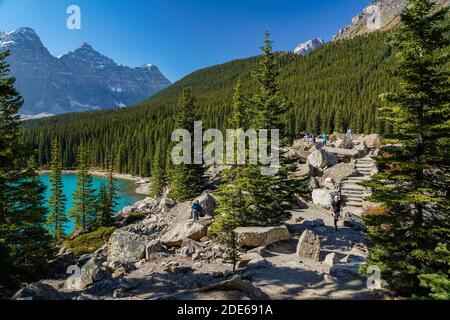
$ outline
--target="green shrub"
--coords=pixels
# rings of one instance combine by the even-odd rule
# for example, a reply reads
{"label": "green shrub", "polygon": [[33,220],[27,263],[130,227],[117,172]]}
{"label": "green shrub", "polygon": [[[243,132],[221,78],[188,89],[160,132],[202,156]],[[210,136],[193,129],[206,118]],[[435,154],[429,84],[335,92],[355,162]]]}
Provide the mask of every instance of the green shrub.
{"label": "green shrub", "polygon": [[145,214],[141,212],[133,212],[126,217],[125,221],[128,226],[128,224],[132,224],[134,223],[142,220],[146,218],[146,214]]}
{"label": "green shrub", "polygon": [[115,227],[102,227],[97,230],[80,236],[72,240],[68,241],[68,246],[72,249],[75,256],[80,256],[84,254],[88,254],[94,252],[103,246],[109,239],[111,235],[115,230]]}

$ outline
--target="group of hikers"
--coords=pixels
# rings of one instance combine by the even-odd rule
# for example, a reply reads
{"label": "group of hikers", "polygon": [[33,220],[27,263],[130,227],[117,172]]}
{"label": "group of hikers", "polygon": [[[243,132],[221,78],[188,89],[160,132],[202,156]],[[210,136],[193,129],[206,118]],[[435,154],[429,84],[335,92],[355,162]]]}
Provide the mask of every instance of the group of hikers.
{"label": "group of hikers", "polygon": [[[340,218],[341,213],[342,209],[342,203],[340,194],[340,190],[339,192],[333,195],[332,198],[332,207],[331,209],[334,221],[334,226],[336,231],[338,231],[338,226],[337,224]],[[198,221],[200,217],[201,216],[202,216],[203,209],[198,200],[195,200],[192,204],[191,208],[191,212],[193,221]]]}
{"label": "group of hikers", "polygon": [[[319,135],[314,133],[310,134],[306,131],[304,131],[303,134],[304,140],[305,142],[309,142],[309,141],[314,144],[316,143],[316,140]],[[327,133],[323,133],[322,136],[322,144],[323,146],[327,146],[329,141],[329,136]],[[346,139],[351,139],[352,137],[352,129],[348,129],[346,133]]]}

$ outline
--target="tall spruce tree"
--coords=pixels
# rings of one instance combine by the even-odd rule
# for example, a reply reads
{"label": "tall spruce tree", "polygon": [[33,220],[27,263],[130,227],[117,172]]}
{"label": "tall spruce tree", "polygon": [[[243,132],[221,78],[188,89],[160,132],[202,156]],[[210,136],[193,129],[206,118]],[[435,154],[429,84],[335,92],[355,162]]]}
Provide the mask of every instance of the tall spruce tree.
{"label": "tall spruce tree", "polygon": [[230,121],[230,125],[231,125],[230,129],[241,129],[246,130],[248,127],[248,102],[244,96],[242,92],[242,83],[240,79],[238,79],[234,92],[232,104],[232,113]]}
{"label": "tall spruce tree", "polygon": [[258,91],[251,100],[251,117],[250,126],[254,129],[279,129],[281,138],[285,135],[286,127],[283,116],[286,111],[287,105],[286,101],[281,94],[280,87],[277,79],[279,72],[278,62],[272,47],[273,41],[270,40],[270,33],[266,30],[265,37],[265,44],[261,49],[263,53],[257,69],[253,73],[253,77],[258,85]]}
{"label": "tall spruce tree", "polygon": [[[224,181],[217,194],[218,201],[217,216],[214,223],[210,229],[209,234],[226,242],[232,242],[230,230],[238,227],[261,226],[270,226],[277,225],[289,218],[288,205],[289,192],[283,189],[284,184],[280,176],[268,176],[261,173],[262,165],[246,165],[233,168],[224,173]],[[266,32],[265,45],[262,49],[263,55],[261,62],[254,74],[254,78],[259,85],[259,89],[251,101],[253,105],[250,114],[252,128],[259,129],[278,129],[285,133],[284,122],[280,121],[284,111],[285,99],[281,96],[276,77],[278,73],[277,65],[272,52],[272,41],[268,38],[270,33]],[[233,118],[238,118],[240,113],[233,112]]]}
{"label": "tall spruce tree", "polygon": [[450,88],[448,68],[449,57],[448,52],[449,41],[448,34],[450,27],[445,21],[448,16],[448,9],[436,10],[434,2],[430,0],[410,0],[410,4],[401,15],[402,26],[391,35],[391,43],[397,50],[396,54],[397,65],[393,73],[400,82],[399,90],[383,95],[387,105],[379,111],[384,121],[393,125],[401,145],[387,148],[376,159],[380,170],[367,185],[373,189],[372,201],[385,203],[386,210],[385,214],[367,215],[364,220],[368,226],[371,244],[369,264],[380,266],[383,277],[397,294],[408,296],[414,295],[441,298],[449,296],[450,288],[448,254],[450,247],[450,199],[449,195],[450,167]]}
{"label": "tall spruce tree", "polygon": [[66,216],[66,198],[63,192],[62,172],[61,153],[58,139],[54,139],[52,146],[52,150],[51,154],[52,158],[51,162],[50,187],[50,196],[48,200],[48,208],[49,212],[47,218],[47,227],[55,242],[61,241],[64,237],[65,224],[66,224],[68,220]]}
{"label": "tall spruce tree", "polygon": [[158,141],[156,145],[155,153],[154,154],[152,163],[151,178],[150,192],[150,196],[155,198],[161,196],[165,185],[164,176],[164,172],[161,154],[161,143]]}
{"label": "tall spruce tree", "polygon": [[[174,165],[170,175],[171,193],[171,197],[179,201],[191,199],[199,193],[205,182],[204,175],[204,169],[202,164],[186,164]],[[179,112],[175,122],[175,129],[184,129],[190,132],[192,138],[191,153],[192,163],[194,160],[194,123],[197,118],[197,113],[195,105],[195,100],[189,88],[184,88],[181,95],[179,103]]]}
{"label": "tall spruce tree", "polygon": [[111,209],[111,214],[113,214],[112,210],[113,211],[117,204],[117,194],[118,190],[116,186],[116,181],[114,177],[114,171],[115,167],[114,154],[112,150],[112,148],[107,154],[107,158],[108,178],[108,193],[109,205]]}
{"label": "tall spruce tree", "polygon": [[90,167],[89,164],[89,157],[84,143],[81,143],[79,149],[78,155],[77,176],[77,188],[73,195],[73,208],[70,212],[70,214],[73,218],[75,223],[75,229],[83,231],[87,231],[94,225],[96,218],[96,204],[95,191],[93,187],[92,176],[89,172]]}
{"label": "tall spruce tree", "polygon": [[95,227],[107,227],[114,226],[115,222],[113,215],[114,213],[114,208],[111,201],[109,189],[106,184],[101,184],[98,194],[97,207],[97,212],[95,222]]}
{"label": "tall spruce tree", "polygon": [[23,103],[23,99],[14,87],[15,79],[8,76],[9,71],[6,59],[10,52],[0,52],[0,191],[0,252],[2,256],[0,260],[0,270],[5,271],[0,277],[1,285],[10,285],[11,274],[18,275],[22,281],[32,281],[41,276],[52,254],[51,245],[51,239],[44,227],[46,211],[44,205],[44,195],[45,188],[40,181],[32,160],[34,156],[32,151],[27,149],[20,141],[19,124],[19,111]]}

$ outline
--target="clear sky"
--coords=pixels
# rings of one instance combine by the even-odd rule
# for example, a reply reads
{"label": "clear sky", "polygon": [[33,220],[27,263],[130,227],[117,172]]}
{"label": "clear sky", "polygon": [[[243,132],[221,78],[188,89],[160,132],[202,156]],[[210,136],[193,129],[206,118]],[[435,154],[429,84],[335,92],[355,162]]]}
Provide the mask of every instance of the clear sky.
{"label": "clear sky", "polygon": [[[200,68],[258,54],[265,28],[269,29],[275,42],[274,46],[276,50],[293,50],[297,44],[315,37],[321,37],[328,41],[336,31],[344,26],[370,2],[369,0],[0,0],[0,31],[7,31],[18,27],[25,26],[35,29],[45,45],[53,55],[58,56],[79,47],[82,42],[88,42],[98,51],[112,58],[118,63],[131,66],[143,65],[149,63],[157,65],[172,82]],[[66,26],[67,15],[66,8],[73,3],[81,8],[81,30],[69,30]]]}

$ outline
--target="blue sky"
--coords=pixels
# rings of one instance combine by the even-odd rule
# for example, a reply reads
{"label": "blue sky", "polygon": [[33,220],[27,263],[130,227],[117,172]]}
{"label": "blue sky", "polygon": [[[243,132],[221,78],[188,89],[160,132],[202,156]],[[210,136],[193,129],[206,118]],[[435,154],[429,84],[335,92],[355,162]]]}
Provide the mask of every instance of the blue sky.
{"label": "blue sky", "polygon": [[[58,56],[79,47],[82,42],[88,42],[98,51],[125,65],[136,66],[151,63],[157,65],[171,81],[175,81],[197,69],[239,58],[258,55],[265,28],[269,29],[275,42],[274,46],[276,50],[293,50],[297,44],[315,37],[321,37],[328,41],[336,31],[350,22],[352,17],[358,13],[370,2],[367,0],[117,0],[0,0],[0,30],[5,31],[24,26],[34,28],[45,45],[53,55]],[[66,25],[66,8],[71,4],[79,5],[81,9],[81,30],[67,30]]]}

